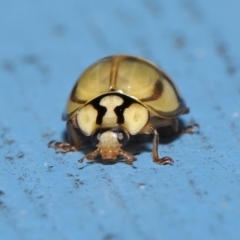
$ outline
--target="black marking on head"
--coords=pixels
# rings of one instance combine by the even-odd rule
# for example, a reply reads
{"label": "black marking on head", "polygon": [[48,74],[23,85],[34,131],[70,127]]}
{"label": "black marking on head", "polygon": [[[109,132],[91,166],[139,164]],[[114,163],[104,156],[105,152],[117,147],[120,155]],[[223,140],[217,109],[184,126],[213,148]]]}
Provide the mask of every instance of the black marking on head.
{"label": "black marking on head", "polygon": [[96,124],[99,124],[99,126],[102,122],[103,117],[107,111],[106,107],[101,106],[99,105],[98,109],[97,107],[98,115],[96,120]]}
{"label": "black marking on head", "polygon": [[123,113],[124,115],[124,110],[127,108],[134,102],[136,101],[132,101],[134,100],[128,97],[122,96],[123,100],[123,101],[122,105],[118,106],[114,109],[115,114],[116,112],[117,118],[117,123],[119,124],[123,124],[124,122],[124,118]]}
{"label": "black marking on head", "polygon": [[107,108],[103,106],[100,105],[100,100],[101,102],[102,97],[99,98],[99,97],[91,101],[92,106],[98,111],[97,119],[96,120],[96,124],[100,125],[102,124],[102,120],[104,116],[107,111]]}
{"label": "black marking on head", "polygon": [[123,99],[123,103],[119,106],[115,107],[114,111],[117,117],[117,124],[123,124],[124,122],[124,110],[129,107],[132,103],[137,102],[136,100],[132,99],[132,98],[119,93],[113,93],[109,92],[111,93],[105,94],[92,100],[89,104],[91,104],[98,112],[97,118],[96,120],[96,124],[101,125],[103,120],[103,118],[107,111],[107,108],[103,106],[100,105],[100,101],[103,100],[101,99],[107,96],[113,95],[121,97]]}

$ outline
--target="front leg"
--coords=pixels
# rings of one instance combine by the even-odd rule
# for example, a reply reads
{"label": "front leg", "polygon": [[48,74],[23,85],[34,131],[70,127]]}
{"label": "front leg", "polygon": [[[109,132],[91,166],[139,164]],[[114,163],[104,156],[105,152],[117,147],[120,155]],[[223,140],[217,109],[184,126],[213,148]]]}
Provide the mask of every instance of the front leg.
{"label": "front leg", "polygon": [[77,161],[81,163],[83,162],[85,158],[88,160],[92,161],[95,160],[96,157],[100,154],[100,150],[98,149],[96,149],[96,150],[86,155],[79,160]]}
{"label": "front leg", "polygon": [[70,119],[67,123],[67,128],[69,140],[70,141],[69,143],[65,142],[51,141],[48,143],[48,147],[54,148],[54,149],[63,153],[69,152],[73,152],[79,150],[81,147],[81,143],[80,138],[77,132],[77,128],[75,119]]}
{"label": "front leg", "polygon": [[131,165],[135,160],[136,162],[136,158],[130,153],[126,152],[121,149],[120,148],[119,155],[125,158],[125,163]]}
{"label": "front leg", "polygon": [[152,154],[153,160],[155,163],[164,165],[165,164],[172,164],[175,162],[169,157],[163,157],[161,158],[158,153],[159,135],[156,129],[153,124],[153,123],[159,127],[170,126],[174,123],[173,122],[172,120],[168,120],[157,118],[153,118],[141,131],[140,133],[143,134],[152,134],[154,135],[153,142]]}
{"label": "front leg", "polygon": [[165,164],[172,164],[174,163],[173,159],[169,157],[165,157],[161,158],[158,153],[159,136],[157,130],[154,128],[152,128],[154,136],[153,142],[153,146],[152,150],[153,160],[155,163],[164,165]]}

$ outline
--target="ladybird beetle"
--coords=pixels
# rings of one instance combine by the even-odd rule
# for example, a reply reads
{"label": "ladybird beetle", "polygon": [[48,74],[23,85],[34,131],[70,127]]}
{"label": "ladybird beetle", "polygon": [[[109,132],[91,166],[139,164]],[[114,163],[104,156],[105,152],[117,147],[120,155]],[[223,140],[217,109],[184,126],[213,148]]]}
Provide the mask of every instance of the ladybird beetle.
{"label": "ladybird beetle", "polygon": [[85,136],[91,137],[93,144],[97,147],[94,151],[89,153],[80,160],[81,162],[86,158],[93,161],[99,154],[103,160],[115,160],[119,155],[124,158],[126,163],[130,164],[137,159],[131,154],[122,149],[132,135],[141,134],[153,134],[153,140],[152,157],[154,162],[160,164],[172,164],[173,160],[169,157],[165,157],[161,158],[158,153],[158,145],[159,137],[156,129],[162,127],[171,126],[176,129],[177,127],[177,117],[190,111],[186,105],[179,91],[172,80],[163,70],[153,63],[145,59],[139,57],[128,55],[114,55],[102,59],[93,64],[84,71],[77,81],[72,91],[68,100],[65,112],[63,114],[63,120],[67,121],[67,129],[69,137],[69,143],[52,141],[49,146],[59,150],[64,153],[66,152],[79,150],[81,147],[81,140],[78,132],[79,128]]}

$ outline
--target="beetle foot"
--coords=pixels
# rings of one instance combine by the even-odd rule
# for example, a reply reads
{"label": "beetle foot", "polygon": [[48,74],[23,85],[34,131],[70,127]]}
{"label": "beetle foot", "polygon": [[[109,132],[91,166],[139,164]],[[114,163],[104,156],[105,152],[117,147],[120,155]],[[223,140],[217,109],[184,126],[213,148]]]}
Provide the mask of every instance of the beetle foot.
{"label": "beetle foot", "polygon": [[173,159],[169,157],[157,158],[155,157],[153,160],[155,163],[163,165],[170,164],[171,166],[174,162]]}
{"label": "beetle foot", "polygon": [[48,147],[53,148],[57,151],[59,150],[60,152],[64,153],[69,152],[73,152],[77,150],[77,148],[69,143],[61,142],[54,141],[50,141],[48,144]]}
{"label": "beetle foot", "polygon": [[125,163],[130,165],[133,164],[134,161],[136,161],[136,158],[131,153],[127,152],[126,152],[121,149],[120,153],[118,154],[125,158]]}
{"label": "beetle foot", "polygon": [[196,123],[193,123],[188,126],[180,130],[180,134],[194,133],[198,131],[199,131],[200,127],[200,125]]}

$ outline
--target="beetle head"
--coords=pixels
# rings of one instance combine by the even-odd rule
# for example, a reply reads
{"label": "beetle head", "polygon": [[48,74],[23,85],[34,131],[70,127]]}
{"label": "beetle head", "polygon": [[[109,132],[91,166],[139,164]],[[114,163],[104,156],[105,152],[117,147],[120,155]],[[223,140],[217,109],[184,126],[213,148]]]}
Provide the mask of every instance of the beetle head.
{"label": "beetle head", "polygon": [[127,131],[125,129],[121,128],[115,128],[105,129],[101,128],[96,130],[92,136],[92,143],[96,146],[98,147],[99,153],[102,157],[104,159],[116,159],[117,155],[119,155],[122,146],[126,145],[129,139],[129,135]]}

